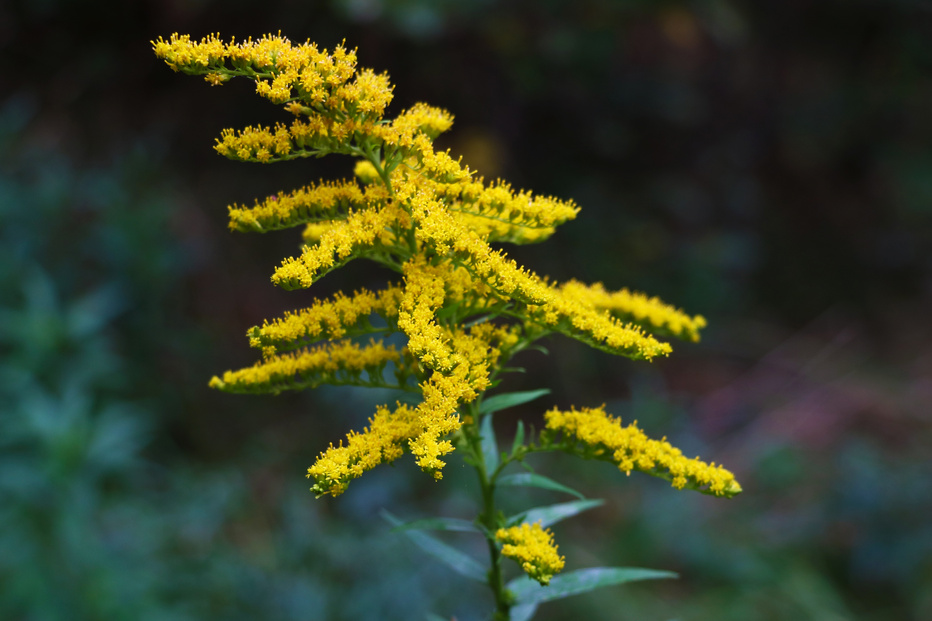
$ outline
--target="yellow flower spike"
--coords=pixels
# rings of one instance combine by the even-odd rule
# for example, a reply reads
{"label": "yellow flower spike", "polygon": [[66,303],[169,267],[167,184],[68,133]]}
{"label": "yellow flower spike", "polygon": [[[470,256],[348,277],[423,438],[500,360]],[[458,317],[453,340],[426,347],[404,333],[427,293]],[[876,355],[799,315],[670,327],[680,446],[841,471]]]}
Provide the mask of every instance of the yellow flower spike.
{"label": "yellow flower spike", "polygon": [[383,187],[375,186],[362,189],[353,181],[322,182],[316,185],[307,186],[290,192],[282,192],[267,198],[262,202],[256,201],[254,206],[249,208],[235,204],[229,207],[229,229],[244,232],[265,232],[297,226],[311,222],[329,221],[347,216],[351,209],[357,210],[371,206],[377,206],[387,200],[387,193]]}
{"label": "yellow flower spike", "polygon": [[386,328],[374,328],[370,321],[371,314],[377,314],[391,326],[397,320],[402,291],[398,285],[390,285],[377,293],[363,289],[350,296],[338,293],[331,299],[317,301],[310,307],[300,310],[286,313],[284,317],[265,322],[249,331],[250,345],[259,348],[270,348],[275,353],[305,346],[324,339],[336,339],[374,332],[384,332]]}
{"label": "yellow flower spike", "polygon": [[546,587],[554,575],[562,570],[565,564],[565,557],[558,555],[558,547],[553,540],[553,533],[548,529],[544,530],[538,522],[533,524],[523,523],[519,526],[499,529],[495,534],[496,540],[503,544],[502,549],[502,555],[515,560],[526,574]]}
{"label": "yellow flower spike", "polygon": [[289,290],[310,287],[315,280],[352,259],[365,253],[366,249],[377,244],[388,227],[395,223],[403,222],[407,215],[395,206],[391,204],[379,209],[369,209],[351,213],[345,220],[337,222],[322,233],[317,244],[313,246],[305,246],[300,256],[285,259],[272,275],[272,283]]}
{"label": "yellow flower spike", "polygon": [[395,410],[391,411],[385,406],[380,406],[373,417],[369,419],[369,426],[360,433],[350,432],[347,436],[347,443],[332,446],[322,453],[313,466],[308,468],[307,477],[314,479],[315,483],[311,490],[319,496],[327,494],[337,496],[344,492],[351,480],[357,478],[367,471],[383,463],[390,463],[402,455],[404,442],[421,432],[420,418],[415,409],[406,405],[398,404]]}
{"label": "yellow flower spike", "polygon": [[567,296],[598,310],[607,311],[620,320],[634,322],[653,332],[666,334],[694,342],[699,342],[699,331],[707,325],[703,316],[697,315],[692,317],[655,297],[649,297],[642,293],[632,292],[625,288],[615,292],[606,291],[601,283],[588,285],[572,280],[561,286],[561,291]]}
{"label": "yellow flower spike", "polygon": [[398,326],[408,337],[408,348],[429,368],[447,370],[453,365],[452,355],[445,332],[436,321],[436,311],[443,306],[445,299],[445,290],[443,276],[445,270],[440,267],[428,265],[422,257],[418,257],[404,264],[405,283],[399,310]]}
{"label": "yellow flower spike", "polygon": [[434,371],[429,379],[420,385],[425,399],[414,409],[402,405],[392,414],[384,406],[370,422],[370,427],[361,434],[349,433],[347,445],[331,446],[307,472],[316,482],[312,490],[319,495],[330,494],[336,496],[346,490],[350,480],[379,464],[395,460],[406,446],[415,457],[418,466],[439,480],[445,463],[441,458],[454,450],[452,443],[442,438],[460,429],[462,422],[457,414],[458,407],[475,399],[478,391],[487,388],[489,366],[496,364],[502,351],[518,342],[517,328],[481,324],[468,331],[459,331],[451,337],[454,346],[462,350],[457,366],[449,373]]}
{"label": "yellow flower spike", "polygon": [[[225,44],[214,34],[195,42],[187,35],[172,34],[167,42],[161,38],[152,42],[154,52],[174,70],[192,74],[214,74],[228,79],[232,77],[247,77],[255,80],[257,94],[277,103],[283,103],[295,97],[311,105],[319,105],[328,102],[344,113],[352,107],[379,117],[391,98],[391,88],[385,76],[373,76],[366,70],[356,76],[356,54],[338,45],[331,55],[309,42],[296,45],[280,35],[266,35],[255,41],[251,39],[237,44],[234,39]],[[355,75],[357,80],[347,89],[340,91]]]}
{"label": "yellow flower spike", "polygon": [[350,341],[340,341],[291,353],[270,356],[249,367],[234,371],[226,371],[222,377],[212,377],[209,386],[226,392],[243,393],[265,393],[278,394],[283,391],[312,388],[324,383],[334,384],[383,385],[382,373],[388,362],[400,362],[400,354],[394,346],[372,341],[368,346],[361,346]]}
{"label": "yellow flower spike", "polygon": [[[673,486],[678,489],[688,488],[708,494],[729,497],[741,493],[741,487],[731,472],[720,466],[684,457],[681,451],[668,443],[665,438],[659,441],[648,438],[637,426],[636,422],[626,427],[622,427],[621,420],[606,413],[603,407],[564,411],[554,408],[544,414],[546,428],[541,437],[543,446],[553,446],[589,457],[611,461],[627,474],[636,470],[671,481]],[[556,436],[562,434],[562,440],[557,440]]]}
{"label": "yellow flower spike", "polygon": [[492,250],[486,241],[457,221],[442,204],[421,191],[412,198],[412,216],[418,226],[416,233],[419,239],[431,245],[438,254],[455,256],[463,262],[473,277],[482,281],[499,294],[526,305],[532,317],[550,329],[557,331],[609,352],[633,358],[650,360],[655,357],[668,355],[672,349],[669,344],[658,341],[635,326],[623,324],[605,312],[600,312],[567,296],[532,273],[519,267],[500,252]]}

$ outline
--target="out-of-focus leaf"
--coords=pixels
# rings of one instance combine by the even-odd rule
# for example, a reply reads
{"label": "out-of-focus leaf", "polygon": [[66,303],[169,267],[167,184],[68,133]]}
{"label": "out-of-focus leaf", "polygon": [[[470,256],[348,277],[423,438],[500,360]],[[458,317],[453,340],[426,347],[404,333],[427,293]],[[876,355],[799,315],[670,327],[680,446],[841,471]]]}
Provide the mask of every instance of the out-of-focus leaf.
{"label": "out-of-focus leaf", "polygon": [[481,445],[486,473],[490,474],[494,472],[499,463],[497,443],[492,422],[492,416],[487,414],[483,419],[480,427],[481,441]]}
{"label": "out-of-focus leaf", "polygon": [[588,499],[534,508],[511,516],[506,520],[509,525],[519,524],[523,522],[531,523],[540,522],[541,527],[546,527],[587,510],[604,504],[604,499]]}
{"label": "out-of-focus leaf", "polygon": [[489,414],[512,407],[526,403],[550,393],[550,389],[541,389],[539,390],[505,393],[493,396],[483,401],[479,408],[480,414]]}
{"label": "out-of-focus leaf", "polygon": [[[480,563],[471,557],[427,534],[416,530],[403,531],[412,541],[428,554],[438,560],[465,577],[481,582],[486,582],[486,572]],[[403,523],[390,513],[384,510],[381,513],[384,519],[394,526],[398,526]]]}
{"label": "out-of-focus leaf", "polygon": [[511,608],[510,611],[511,621],[528,621],[532,619],[538,608],[538,604],[534,603],[530,603],[526,604],[519,604]]}
{"label": "out-of-focus leaf", "polygon": [[519,420],[517,424],[517,427],[512,447],[512,453],[516,452],[519,447],[523,445],[525,436],[525,430],[524,426],[523,421]]}
{"label": "out-of-focus leaf", "polygon": [[427,518],[400,524],[392,529],[392,532],[401,532],[409,530],[436,530],[466,532],[481,532],[472,522],[465,520],[453,518],[441,518]]}
{"label": "out-of-focus leaf", "polygon": [[548,586],[542,586],[535,580],[523,576],[509,582],[506,588],[515,595],[517,603],[523,606],[534,605],[591,591],[600,588],[636,581],[654,579],[669,579],[679,577],[675,572],[638,568],[610,567],[597,567],[574,571],[553,577]]}
{"label": "out-of-focus leaf", "polygon": [[567,493],[575,496],[581,500],[585,500],[585,496],[578,491],[557,482],[545,476],[533,473],[526,472],[524,473],[518,473],[502,477],[497,481],[498,485],[504,486],[534,487]]}

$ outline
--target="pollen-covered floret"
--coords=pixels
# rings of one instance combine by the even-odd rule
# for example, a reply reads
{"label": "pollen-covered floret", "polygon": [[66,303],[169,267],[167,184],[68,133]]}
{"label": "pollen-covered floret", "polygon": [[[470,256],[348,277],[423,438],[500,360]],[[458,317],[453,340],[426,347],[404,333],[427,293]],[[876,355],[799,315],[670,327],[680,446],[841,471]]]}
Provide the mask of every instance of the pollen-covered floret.
{"label": "pollen-covered floret", "polygon": [[[637,421],[623,428],[620,419],[607,414],[603,407],[578,410],[562,411],[555,408],[544,414],[546,426],[541,438],[543,446],[551,446],[589,457],[613,462],[628,475],[633,469],[669,480],[676,489],[687,488],[718,496],[734,496],[742,490],[730,471],[713,463],[708,464],[697,458],[693,459],[687,458],[664,438],[658,441],[650,439],[637,426]],[[556,439],[559,434],[563,436],[561,440]]]}
{"label": "pollen-covered floret", "polygon": [[503,544],[502,549],[503,556],[513,559],[519,564],[524,572],[531,578],[538,581],[542,585],[548,585],[552,577],[563,569],[566,560],[558,554],[558,546],[554,543],[552,531],[543,529],[539,522],[533,524],[523,523],[519,526],[499,529],[495,534],[496,540]]}

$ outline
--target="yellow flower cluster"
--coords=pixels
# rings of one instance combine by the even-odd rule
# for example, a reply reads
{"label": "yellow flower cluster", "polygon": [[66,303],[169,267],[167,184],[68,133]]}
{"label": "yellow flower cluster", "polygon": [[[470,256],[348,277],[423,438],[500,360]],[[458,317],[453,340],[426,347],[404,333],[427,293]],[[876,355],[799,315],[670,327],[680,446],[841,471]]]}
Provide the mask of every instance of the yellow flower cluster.
{"label": "yellow flower cluster", "polygon": [[233,38],[227,44],[214,34],[195,42],[187,35],[172,34],[167,42],[161,38],[151,43],[156,55],[164,60],[173,70],[202,75],[212,84],[218,85],[237,75],[255,79],[257,94],[277,103],[297,101],[313,107],[324,107],[354,116],[360,113],[379,119],[392,98],[392,89],[387,76],[367,70],[356,72],[356,54],[338,45],[331,54],[310,42],[296,45],[280,35],[267,35],[253,42],[252,38],[237,44]]}
{"label": "yellow flower cluster", "polygon": [[263,202],[256,201],[254,206],[249,208],[235,204],[228,207],[230,229],[242,232],[264,232],[292,227],[308,223],[329,222],[345,217],[351,209],[372,205],[381,205],[388,197],[384,186],[369,186],[363,189],[353,181],[341,181],[339,182],[323,182],[288,192],[282,192],[267,198]]}
{"label": "yellow flower cluster", "polygon": [[318,157],[328,153],[357,154],[359,149],[355,142],[373,134],[377,126],[372,120],[361,121],[353,117],[337,120],[324,116],[313,116],[306,121],[296,120],[289,125],[278,123],[273,127],[249,126],[242,130],[224,129],[213,148],[228,159],[266,163],[289,160],[301,157]]}
{"label": "yellow flower cluster", "polygon": [[347,262],[354,256],[378,243],[387,228],[404,221],[407,215],[392,203],[380,209],[368,209],[350,213],[345,219],[336,221],[320,235],[318,242],[312,246],[305,246],[301,256],[286,258],[272,276],[272,282],[285,289],[307,288],[320,277]]}
{"label": "yellow flower cluster", "polygon": [[[714,495],[731,497],[742,490],[731,472],[720,466],[684,457],[681,451],[668,443],[665,438],[659,441],[650,439],[637,427],[636,422],[624,428],[620,419],[609,415],[600,407],[579,410],[561,411],[555,408],[545,413],[546,431],[541,435],[542,446],[558,448],[593,458],[611,461],[629,475],[633,469],[669,480],[676,489],[688,488]],[[562,441],[555,440],[558,433],[563,435]]]}
{"label": "yellow flower cluster", "polygon": [[699,331],[706,326],[706,320],[700,315],[691,317],[682,311],[663,302],[658,297],[649,297],[642,293],[630,291],[626,288],[613,292],[606,291],[601,282],[589,285],[572,280],[561,286],[562,292],[567,296],[601,311],[607,311],[621,320],[633,322],[659,334],[666,334],[695,342],[699,341]]}
{"label": "yellow flower cluster", "polygon": [[[197,41],[176,34],[153,42],[154,52],[175,70],[204,76],[212,84],[222,84],[235,76],[254,80],[257,94],[281,105],[296,117],[287,123],[223,131],[214,148],[230,159],[263,163],[339,152],[356,157],[355,180],[316,184],[271,196],[253,206],[230,205],[228,222],[232,230],[262,232],[304,225],[301,254],[285,259],[272,275],[272,283],[287,289],[307,288],[324,275],[356,258],[367,258],[403,275],[403,281],[376,293],[366,290],[325,300],[249,330],[250,344],[263,352],[263,361],[211,380],[211,387],[237,392],[276,392],[327,383],[387,386],[381,375],[390,361],[396,367],[397,388],[413,390],[412,377],[424,398],[416,407],[379,408],[364,433],[350,433],[345,444],[329,448],[309,471],[318,494],[339,494],[360,473],[410,450],[421,468],[440,479],[444,456],[454,449],[449,437],[461,427],[460,409],[492,384],[501,362],[539,337],[556,331],[611,353],[647,360],[670,354],[671,347],[654,335],[696,339],[704,321],[642,294],[606,291],[601,285],[553,284],[518,265],[490,243],[533,243],[548,238],[560,224],[577,217],[576,203],[539,196],[478,177],[447,152],[435,150],[433,140],[453,125],[451,113],[419,102],[389,119],[382,118],[394,91],[387,75],[357,68],[356,53],[338,45],[331,53],[310,42],[295,44],[279,34],[238,42],[212,35]],[[638,453],[630,468],[669,469],[676,485],[690,481],[719,491],[719,484],[700,472],[681,468],[670,452]],[[400,331],[408,340],[402,350],[375,341],[364,347],[345,338]],[[372,325],[373,314],[385,321],[384,327]]]}
{"label": "yellow flower cluster", "polygon": [[436,312],[443,306],[445,299],[445,290],[443,277],[445,270],[438,266],[427,265],[422,256],[404,265],[405,285],[399,311],[398,326],[408,337],[408,349],[428,368],[448,371],[453,365],[453,352],[449,349],[448,334],[436,321]]}
{"label": "yellow flower cluster", "polygon": [[419,466],[437,479],[443,478],[441,470],[446,463],[440,458],[453,451],[453,443],[443,438],[460,429],[462,422],[457,412],[460,405],[475,400],[480,392],[489,387],[489,369],[519,341],[518,327],[497,326],[491,323],[481,323],[468,330],[456,329],[448,334],[453,365],[449,372],[433,371],[428,379],[420,384],[424,400],[414,408],[399,405],[393,413],[383,406],[370,421],[370,426],[361,433],[349,432],[346,445],[331,445],[308,470],[308,476],[316,480],[312,490],[319,495],[328,494],[336,496],[344,492],[351,481],[377,465],[392,461],[408,448],[416,458]]}
{"label": "yellow flower cluster", "polygon": [[393,412],[385,406],[378,407],[374,416],[369,419],[369,425],[360,434],[352,430],[347,436],[347,443],[340,442],[338,446],[331,445],[307,471],[307,478],[313,478],[315,482],[311,490],[318,496],[329,494],[335,497],[341,494],[347,489],[349,482],[382,463],[390,463],[403,454],[405,442],[419,433],[422,426],[418,413],[407,405],[399,404]]}
{"label": "yellow flower cluster", "polygon": [[269,356],[250,367],[224,373],[222,378],[214,376],[211,380],[209,386],[229,392],[246,393],[266,393],[277,394],[285,390],[312,388],[325,383],[334,384],[367,384],[379,386],[385,385],[381,375],[388,362],[400,363],[401,357],[396,348],[373,340],[367,347],[350,341],[339,341],[290,353]]}
{"label": "yellow flower cluster", "polygon": [[553,329],[613,353],[649,360],[659,355],[668,355],[672,347],[642,332],[638,327],[621,323],[606,312],[602,312],[565,294],[507,258],[499,251],[495,251],[478,234],[454,218],[440,201],[435,200],[427,193],[419,192],[411,196],[412,217],[417,225],[416,236],[440,255],[450,255],[461,261],[473,276],[486,284],[500,296],[525,305],[531,317]]}
{"label": "yellow flower cluster", "polygon": [[489,323],[476,324],[467,331],[457,328],[448,332],[451,367],[448,371],[434,370],[429,380],[420,385],[425,400],[417,407],[424,425],[424,431],[410,442],[410,449],[417,459],[417,464],[438,479],[442,478],[441,468],[446,464],[440,458],[453,450],[452,443],[439,439],[459,429],[462,424],[456,412],[460,405],[474,401],[480,393],[490,387],[489,372],[502,356],[519,341],[520,328],[516,326],[499,326]]}
{"label": "yellow flower cluster", "polygon": [[[337,339],[369,333],[390,330],[397,321],[398,311],[402,290],[396,285],[390,285],[384,289],[374,293],[364,288],[348,297],[339,291],[332,299],[317,301],[309,307],[298,311],[288,312],[282,317],[271,321],[265,320],[263,325],[252,328],[247,334],[251,346],[262,349],[267,355],[302,347],[323,339]],[[378,328],[373,326],[370,320],[371,314],[377,314],[385,320],[388,325]]]}
{"label": "yellow flower cluster", "polygon": [[554,544],[552,532],[548,529],[543,529],[539,522],[533,524],[523,523],[519,526],[499,529],[495,535],[496,540],[504,544],[502,548],[502,555],[516,561],[530,578],[538,581],[542,585],[548,585],[552,577],[563,569],[565,562],[564,558],[558,554],[558,546]]}

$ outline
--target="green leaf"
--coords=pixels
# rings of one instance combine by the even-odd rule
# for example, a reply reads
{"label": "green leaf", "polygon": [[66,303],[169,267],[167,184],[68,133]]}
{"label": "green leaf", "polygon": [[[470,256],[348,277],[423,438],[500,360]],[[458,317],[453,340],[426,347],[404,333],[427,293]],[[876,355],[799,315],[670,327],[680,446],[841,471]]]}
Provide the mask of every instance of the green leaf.
{"label": "green leaf", "polygon": [[516,453],[517,449],[522,446],[524,442],[525,432],[523,421],[519,420],[517,426],[515,437],[513,443],[512,450],[512,454]]}
{"label": "green leaf", "polygon": [[522,606],[533,605],[591,591],[600,588],[629,582],[652,579],[666,579],[679,577],[673,572],[638,568],[606,567],[598,567],[574,571],[553,577],[548,586],[542,587],[537,581],[524,576],[511,581],[506,588],[516,596],[516,604]]}
{"label": "green leaf", "polygon": [[435,530],[465,532],[481,532],[474,523],[466,520],[451,518],[441,518],[428,518],[416,520],[400,524],[392,529],[392,532],[403,532],[409,530]]}
{"label": "green leaf", "polygon": [[[408,537],[426,553],[445,564],[458,573],[468,578],[481,582],[486,582],[486,571],[480,563],[471,557],[427,534],[416,530],[408,530],[403,532]],[[384,510],[381,513],[384,519],[394,526],[402,525],[401,521],[388,512]]]}
{"label": "green leaf", "polygon": [[434,613],[428,612],[425,617],[425,621],[448,621],[450,620]]}
{"label": "green leaf", "polygon": [[507,518],[508,525],[515,525],[524,522],[532,524],[539,521],[542,527],[546,527],[587,510],[604,504],[604,499],[588,499],[534,508]]}
{"label": "green leaf", "polygon": [[534,603],[527,604],[520,604],[513,606],[510,610],[510,621],[529,621],[537,611],[538,604]]}
{"label": "green leaf", "polygon": [[506,393],[495,395],[483,401],[479,409],[480,414],[489,414],[528,402],[550,393],[550,389],[539,389],[541,390],[526,391]]}
{"label": "green leaf", "polygon": [[581,500],[585,500],[585,496],[576,490],[561,484],[545,476],[532,473],[526,472],[509,475],[498,479],[497,484],[501,486],[511,486],[534,487],[567,493],[575,496]]}
{"label": "green leaf", "polygon": [[480,425],[481,447],[486,473],[491,475],[499,465],[498,453],[498,449],[491,415],[485,415]]}

